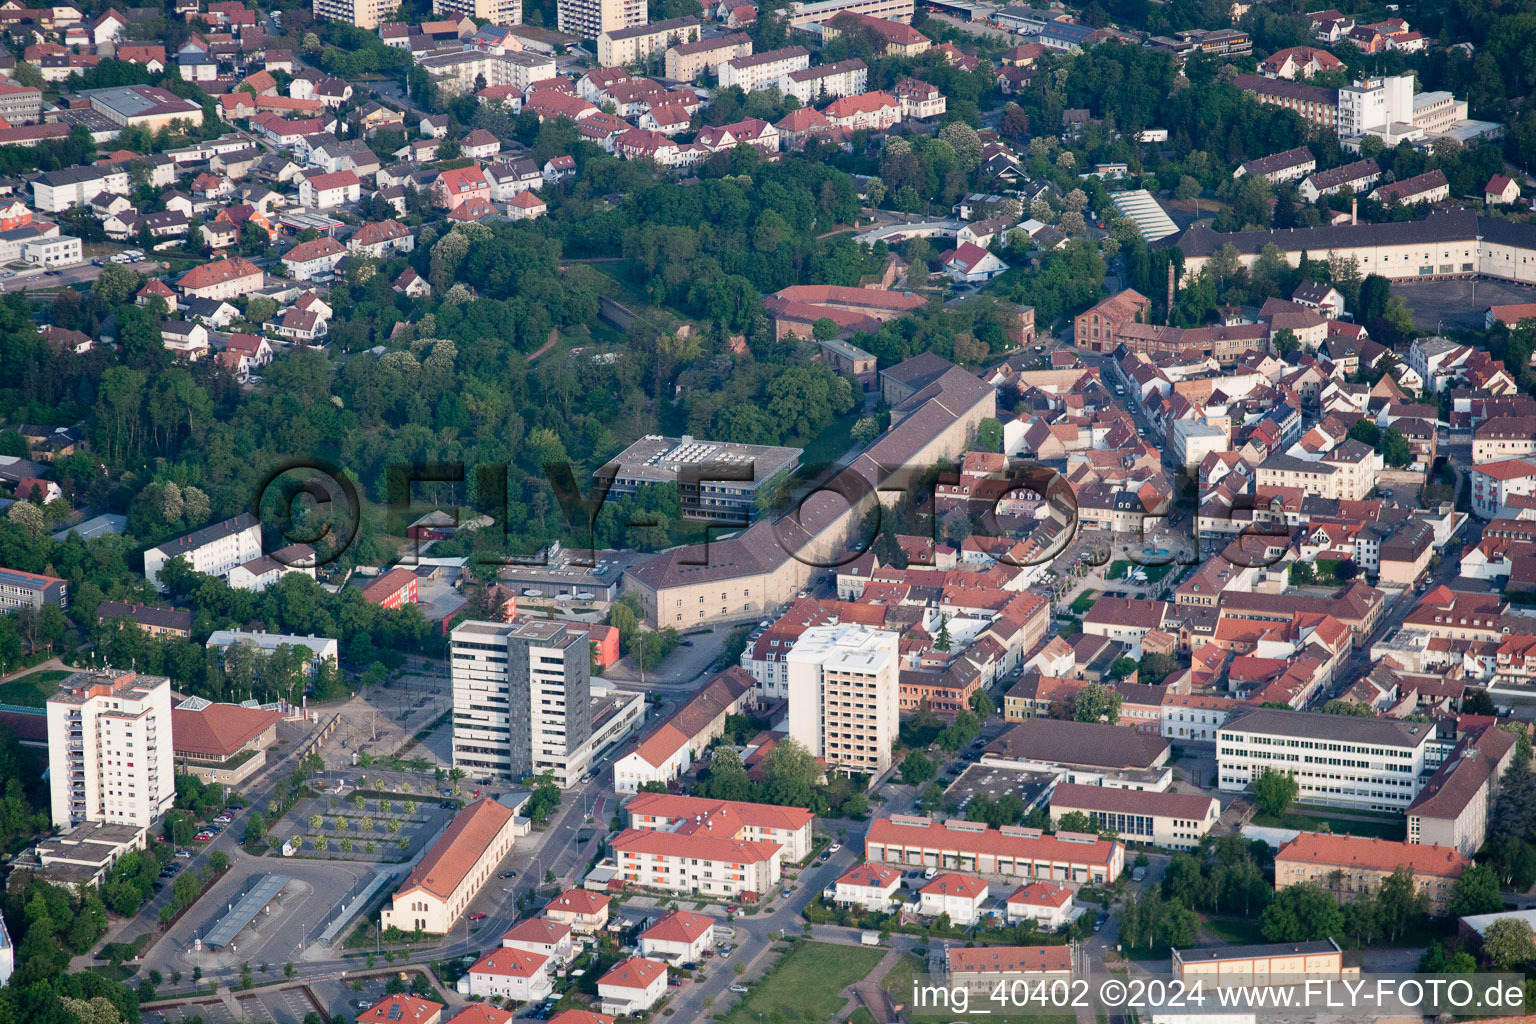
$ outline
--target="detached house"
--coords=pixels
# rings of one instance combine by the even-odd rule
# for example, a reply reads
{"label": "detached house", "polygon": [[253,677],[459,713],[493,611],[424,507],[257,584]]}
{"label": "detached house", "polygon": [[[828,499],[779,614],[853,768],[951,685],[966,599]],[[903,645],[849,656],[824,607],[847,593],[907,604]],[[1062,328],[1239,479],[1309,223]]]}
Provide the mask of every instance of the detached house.
{"label": "detached house", "polygon": [[1007,271],[1008,265],[989,251],[971,242],[966,242],[942,259],[943,272],[954,280],[966,283],[985,282]]}
{"label": "detached house", "polygon": [[361,252],[379,259],[384,259],[393,254],[403,254],[413,251],[415,240],[409,229],[397,221],[367,222],[347,240],[347,248],[355,252]]}
{"label": "detached house", "polygon": [[490,201],[491,190],[484,174],[479,167],[471,166],[462,168],[442,171],[434,184],[433,189],[437,203],[451,212],[472,199]]}
{"label": "detached house", "polygon": [[193,298],[226,299],[261,290],[264,283],[264,274],[261,268],[239,257],[234,257],[195,267],[180,278],[177,283],[183,295]]}
{"label": "detached house", "polygon": [[361,197],[361,182],[353,170],[342,170],[332,173],[324,173],[302,177],[299,183],[299,198],[301,205],[311,209],[329,209],[349,203],[357,203]]}
{"label": "detached house", "polygon": [[348,251],[332,238],[324,237],[298,244],[283,255],[282,261],[290,276],[296,280],[307,281],[330,275]]}

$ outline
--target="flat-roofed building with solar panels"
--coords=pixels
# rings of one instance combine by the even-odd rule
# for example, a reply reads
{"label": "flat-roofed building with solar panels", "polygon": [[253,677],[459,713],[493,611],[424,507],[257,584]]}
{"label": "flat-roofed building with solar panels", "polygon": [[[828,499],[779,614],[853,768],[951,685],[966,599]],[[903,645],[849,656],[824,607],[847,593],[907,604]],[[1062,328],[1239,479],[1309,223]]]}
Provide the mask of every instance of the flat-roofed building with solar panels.
{"label": "flat-roofed building with solar panels", "polygon": [[799,464],[803,449],[699,440],[687,435],[675,439],[651,434],[636,441],[599,472],[614,474],[609,496],[633,494],[644,484],[677,483],[682,511],[686,518],[741,525],[755,521],[757,514],[757,494],[762,487],[781,473],[793,473]]}

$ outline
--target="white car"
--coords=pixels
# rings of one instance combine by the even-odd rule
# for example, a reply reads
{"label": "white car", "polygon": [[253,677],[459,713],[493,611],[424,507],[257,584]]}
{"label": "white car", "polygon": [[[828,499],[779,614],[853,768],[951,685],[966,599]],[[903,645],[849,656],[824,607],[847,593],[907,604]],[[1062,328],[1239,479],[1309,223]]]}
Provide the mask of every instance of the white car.
{"label": "white car", "polygon": [[736,993],[745,993],[749,991],[747,986],[739,984],[736,984],[729,986],[729,991]]}
{"label": "white car", "polygon": [[835,853],[840,851],[842,847],[840,843],[833,842],[828,848],[829,852]]}

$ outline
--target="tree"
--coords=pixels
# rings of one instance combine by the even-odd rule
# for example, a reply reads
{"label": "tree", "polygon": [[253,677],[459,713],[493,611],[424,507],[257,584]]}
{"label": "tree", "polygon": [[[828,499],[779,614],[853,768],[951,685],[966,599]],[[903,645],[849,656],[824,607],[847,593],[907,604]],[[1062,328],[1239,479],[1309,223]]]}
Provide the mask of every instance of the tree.
{"label": "tree", "polygon": [[1507,970],[1526,964],[1536,958],[1536,938],[1529,923],[1517,918],[1503,918],[1493,922],[1485,931],[1483,937],[1483,952],[1496,969]]}
{"label": "tree", "polygon": [[1287,357],[1300,348],[1300,342],[1292,329],[1284,328],[1274,334],[1272,339],[1275,352],[1281,358]]}
{"label": "tree", "polygon": [[1080,722],[1103,722],[1114,725],[1118,720],[1122,699],[1119,693],[1100,683],[1089,683],[1078,692],[1075,702],[1074,719]]}
{"label": "tree", "polygon": [[929,814],[943,806],[945,798],[943,787],[936,781],[929,781],[919,795],[918,802],[920,809]]}
{"label": "tree", "polygon": [[752,786],[737,750],[728,744],[721,744],[715,748],[710,761],[710,776],[701,786],[700,795],[723,800],[747,800],[751,797]]}
{"label": "tree", "polygon": [[1146,684],[1157,684],[1182,668],[1180,661],[1174,656],[1153,652],[1143,655],[1138,667],[1138,680]]}
{"label": "tree", "polygon": [[1413,459],[1413,453],[1405,435],[1395,427],[1389,427],[1382,435],[1377,449],[1381,454],[1386,464],[1391,467],[1400,467],[1408,465]]}
{"label": "tree", "polygon": [[991,699],[984,690],[977,689],[969,698],[969,706],[980,722],[985,722],[993,714],[995,707]]}
{"label": "tree", "polygon": [[1380,275],[1370,274],[1361,282],[1360,295],[1357,312],[1357,321],[1363,323],[1385,316],[1390,293],[1390,282]]}
{"label": "tree", "polygon": [[1404,866],[1396,869],[1381,883],[1375,896],[1381,929],[1390,940],[1396,941],[1412,920],[1425,916],[1429,908],[1429,894],[1420,891],[1409,868]]}
{"label": "tree", "polygon": [[1079,811],[1070,811],[1056,820],[1056,831],[1074,832],[1094,834],[1098,832],[1089,816]]}
{"label": "tree", "polygon": [[913,751],[903,761],[900,768],[901,777],[904,784],[915,786],[935,778],[937,774],[937,768],[933,761],[920,751]]}
{"label": "tree", "polygon": [[779,742],[762,760],[765,795],[769,802],[785,806],[809,807],[815,801],[815,788],[823,775],[816,759],[804,745],[797,740],[790,738]]}
{"label": "tree", "polygon": [[1453,883],[1448,902],[1448,912],[1453,918],[1491,913],[1503,909],[1498,877],[1490,867],[1479,864],[1468,869]]}
{"label": "tree", "polygon": [[1137,670],[1138,662],[1130,657],[1122,656],[1114,660],[1109,667],[1108,674],[1112,680],[1118,680],[1126,678]]}
{"label": "tree", "polygon": [[1323,940],[1340,933],[1344,925],[1343,913],[1334,895],[1315,885],[1308,883],[1288,887],[1277,892],[1274,900],[1260,915],[1261,932],[1270,942],[1297,942]]}
{"label": "tree", "polygon": [[1270,768],[1264,768],[1253,784],[1255,799],[1261,810],[1272,816],[1278,816],[1284,813],[1287,808],[1299,793],[1299,784],[1291,772],[1280,772]]}
{"label": "tree", "polygon": [[1373,448],[1379,443],[1382,434],[1376,423],[1366,418],[1361,418],[1350,427],[1347,436]]}
{"label": "tree", "polygon": [[947,623],[948,619],[947,615],[941,614],[939,629],[934,641],[934,649],[942,653],[946,653],[952,648],[952,639],[949,633]]}

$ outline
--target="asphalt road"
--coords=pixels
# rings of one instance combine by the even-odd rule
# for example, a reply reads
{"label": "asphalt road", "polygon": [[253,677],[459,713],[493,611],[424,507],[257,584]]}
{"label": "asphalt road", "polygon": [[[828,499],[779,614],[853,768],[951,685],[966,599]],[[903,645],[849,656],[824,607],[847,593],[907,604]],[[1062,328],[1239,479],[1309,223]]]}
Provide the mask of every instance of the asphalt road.
{"label": "asphalt road", "polygon": [[[60,270],[57,274],[50,275],[41,269],[15,272],[15,276],[0,278],[0,292],[24,290],[56,289],[71,285],[87,284],[95,281],[103,268],[87,262],[83,264]],[[147,262],[141,264],[131,265],[143,272],[157,272],[161,266]]]}

